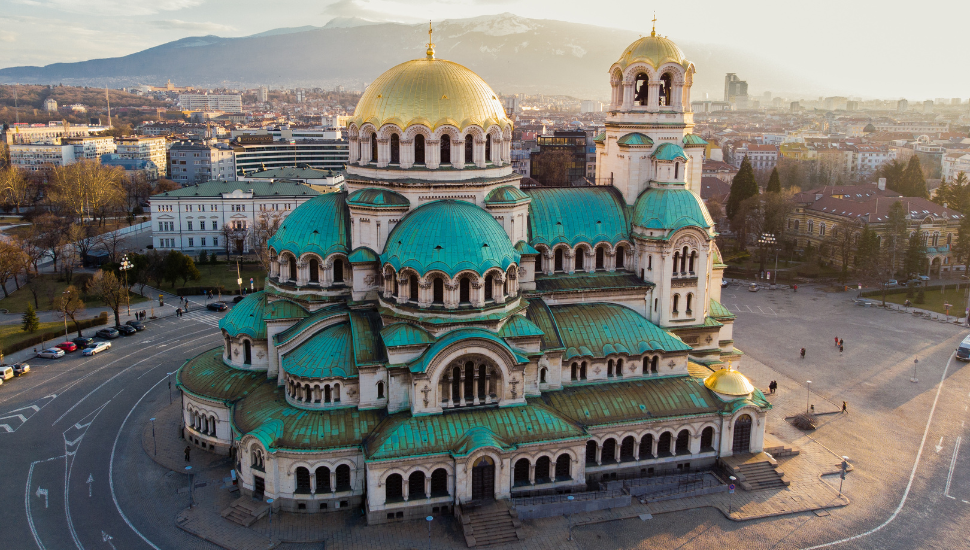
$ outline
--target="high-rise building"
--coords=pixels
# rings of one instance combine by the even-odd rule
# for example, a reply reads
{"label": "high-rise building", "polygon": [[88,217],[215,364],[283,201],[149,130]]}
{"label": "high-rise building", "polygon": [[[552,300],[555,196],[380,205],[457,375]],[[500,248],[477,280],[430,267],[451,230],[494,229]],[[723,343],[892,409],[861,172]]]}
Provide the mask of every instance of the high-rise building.
{"label": "high-rise building", "polygon": [[45,111],[50,112],[56,112],[58,109],[57,101],[50,97],[44,100],[44,107]]}
{"label": "high-rise building", "polygon": [[148,160],[152,161],[159,171],[159,176],[165,176],[167,173],[167,152],[166,138],[158,136],[126,136],[124,137],[116,138],[117,151],[118,156],[123,159],[131,159]]}
{"label": "high-rise building", "polygon": [[909,103],[906,99],[902,99],[897,102],[897,111],[899,112],[903,112],[907,111],[909,107]]}
{"label": "high-rise building", "polygon": [[737,102],[737,98],[742,96],[746,98],[748,94],[747,89],[748,86],[746,81],[740,80],[735,73],[727,73],[725,78],[724,99],[725,102],[733,103]]}
{"label": "high-rise building", "polygon": [[233,140],[232,145],[234,156],[233,174],[242,175],[258,171],[286,167],[306,167],[324,170],[343,170],[349,159],[349,149],[347,141],[341,139],[338,131],[321,131],[316,132],[324,137],[299,139],[295,137],[275,139],[273,135],[266,134],[258,135],[240,135]]}
{"label": "high-rise building", "polygon": [[265,86],[260,86],[258,94],[258,101],[264,103],[268,101],[268,88]]}
{"label": "high-rise building", "polygon": [[169,150],[169,175],[172,180],[183,185],[196,184],[212,180],[234,180],[233,150],[227,146],[222,144],[208,145],[198,142],[186,142],[175,143]]}

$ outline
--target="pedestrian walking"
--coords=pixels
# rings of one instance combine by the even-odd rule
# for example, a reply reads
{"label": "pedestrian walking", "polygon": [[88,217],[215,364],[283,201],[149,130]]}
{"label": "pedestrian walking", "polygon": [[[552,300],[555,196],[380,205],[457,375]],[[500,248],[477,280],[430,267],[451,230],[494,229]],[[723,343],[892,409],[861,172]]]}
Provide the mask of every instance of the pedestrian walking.
{"label": "pedestrian walking", "polygon": [[184,451],[185,460],[186,462],[190,462],[190,455],[191,447],[187,445]]}
{"label": "pedestrian walking", "polygon": [[838,344],[840,347],[844,345],[844,339],[841,339],[840,337]]}
{"label": "pedestrian walking", "polygon": [[839,339],[840,340],[838,336],[835,336],[834,341],[836,347],[838,347],[839,343]]}
{"label": "pedestrian walking", "polygon": [[804,359],[806,354],[806,350],[804,347],[800,349],[800,355],[802,359]]}
{"label": "pedestrian walking", "polygon": [[841,408],[842,413],[847,413],[847,405],[846,401],[843,401],[842,404],[842,410]]}
{"label": "pedestrian walking", "polygon": [[182,310],[181,308],[177,308],[176,313],[177,317],[181,317],[182,315]]}
{"label": "pedestrian walking", "polygon": [[840,344],[839,347],[840,355],[844,350],[844,349],[843,345]]}

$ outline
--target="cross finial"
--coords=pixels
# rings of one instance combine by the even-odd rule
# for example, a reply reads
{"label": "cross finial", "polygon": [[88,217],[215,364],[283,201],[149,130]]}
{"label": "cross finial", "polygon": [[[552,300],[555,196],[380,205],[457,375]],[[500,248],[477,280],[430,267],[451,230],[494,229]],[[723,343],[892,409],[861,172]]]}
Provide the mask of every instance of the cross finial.
{"label": "cross finial", "polygon": [[654,16],[652,20],[653,24],[652,33],[651,31],[651,36],[656,36],[656,25],[657,17],[656,19],[656,14],[654,11]]}
{"label": "cross finial", "polygon": [[429,41],[427,45],[428,46],[426,54],[428,59],[434,59],[434,44],[432,38],[433,31],[431,22],[429,19],[429,28],[428,33],[429,37]]}

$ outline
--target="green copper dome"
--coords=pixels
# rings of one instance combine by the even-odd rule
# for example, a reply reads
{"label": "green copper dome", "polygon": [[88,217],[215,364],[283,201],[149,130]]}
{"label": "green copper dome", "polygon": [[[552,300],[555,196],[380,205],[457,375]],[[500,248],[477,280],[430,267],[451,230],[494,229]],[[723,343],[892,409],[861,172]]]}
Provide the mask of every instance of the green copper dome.
{"label": "green copper dome", "polygon": [[407,198],[400,194],[390,190],[378,188],[365,188],[351,193],[347,198],[347,203],[356,206],[362,206],[374,208],[407,208],[410,204]]}
{"label": "green copper dome", "polygon": [[706,229],[713,227],[714,223],[706,207],[698,196],[689,190],[681,188],[649,188],[640,195],[634,207],[632,223],[636,226],[646,229],[656,229],[668,231],[673,231],[689,225]]}
{"label": "green copper dome", "polygon": [[657,160],[668,161],[680,160],[687,161],[688,157],[682,147],[676,144],[670,143],[663,143],[657,148],[651,156]]}
{"label": "green copper dome", "polygon": [[471,203],[458,200],[442,200],[426,204],[409,213],[391,232],[381,259],[397,270],[407,267],[414,268],[421,276],[433,270],[443,271],[450,277],[465,269],[481,274],[493,267],[504,269],[517,262],[520,256],[511,243],[505,231],[488,212]]}
{"label": "green copper dome", "polygon": [[268,242],[268,246],[279,254],[287,250],[299,258],[302,254],[310,252],[315,253],[324,258],[335,252],[350,253],[350,225],[345,193],[327,193],[311,199],[298,207],[283,220],[279,229]]}

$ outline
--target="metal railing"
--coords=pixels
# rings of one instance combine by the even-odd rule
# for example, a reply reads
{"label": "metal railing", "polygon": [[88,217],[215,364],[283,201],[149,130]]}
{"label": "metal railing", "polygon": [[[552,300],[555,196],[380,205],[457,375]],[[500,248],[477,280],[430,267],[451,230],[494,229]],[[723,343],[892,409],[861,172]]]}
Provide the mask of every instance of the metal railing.
{"label": "metal railing", "polygon": [[625,495],[627,493],[622,489],[615,489],[613,490],[608,490],[588,492],[583,492],[531,497],[514,497],[511,499],[513,506],[521,506],[545,504],[551,504],[571,501],[586,501],[615,498]]}

